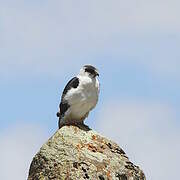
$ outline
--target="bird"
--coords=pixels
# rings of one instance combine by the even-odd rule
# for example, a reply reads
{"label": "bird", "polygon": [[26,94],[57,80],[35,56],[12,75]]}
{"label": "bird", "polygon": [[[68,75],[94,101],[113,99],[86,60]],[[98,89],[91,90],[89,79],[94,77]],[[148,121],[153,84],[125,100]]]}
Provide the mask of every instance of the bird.
{"label": "bird", "polygon": [[64,89],[61,97],[61,101],[59,105],[59,110],[57,113],[57,117],[59,117],[59,121],[58,123],[59,129],[65,125],[85,125],[84,122],[85,118],[88,117],[89,113],[96,105],[98,101],[99,95],[100,86],[98,78],[99,74],[98,69],[91,65],[84,65],[80,70],[78,75],[72,78],[67,84]]}

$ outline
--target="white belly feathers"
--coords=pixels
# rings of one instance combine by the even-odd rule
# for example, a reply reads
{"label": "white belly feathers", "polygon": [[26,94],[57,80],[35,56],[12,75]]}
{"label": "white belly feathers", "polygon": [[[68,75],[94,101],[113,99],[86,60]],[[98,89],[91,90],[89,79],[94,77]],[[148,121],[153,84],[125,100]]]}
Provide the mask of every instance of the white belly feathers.
{"label": "white belly feathers", "polygon": [[91,78],[87,77],[81,77],[83,76],[79,77],[80,82],[78,87],[73,89],[72,91],[66,94],[65,99],[67,98],[69,103],[70,107],[66,114],[66,119],[82,120],[84,118],[88,115],[89,111],[93,109],[96,105],[98,100],[99,88],[99,83],[97,79],[92,80]]}

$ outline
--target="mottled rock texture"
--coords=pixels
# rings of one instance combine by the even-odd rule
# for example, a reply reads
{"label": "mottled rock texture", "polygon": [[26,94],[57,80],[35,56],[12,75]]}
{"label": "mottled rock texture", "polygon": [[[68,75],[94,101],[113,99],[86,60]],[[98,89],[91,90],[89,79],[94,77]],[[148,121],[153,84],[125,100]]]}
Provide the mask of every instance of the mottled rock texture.
{"label": "mottled rock texture", "polygon": [[30,166],[29,175],[28,180],[47,180],[51,179],[64,180],[79,180],[83,179],[98,180],[139,180],[145,180],[144,174],[139,168],[139,167],[130,162],[128,158],[124,152],[117,144],[102,136],[92,130],[85,129],[80,127],[72,126],[64,126],[59,130],[41,147],[39,152],[35,156]]}

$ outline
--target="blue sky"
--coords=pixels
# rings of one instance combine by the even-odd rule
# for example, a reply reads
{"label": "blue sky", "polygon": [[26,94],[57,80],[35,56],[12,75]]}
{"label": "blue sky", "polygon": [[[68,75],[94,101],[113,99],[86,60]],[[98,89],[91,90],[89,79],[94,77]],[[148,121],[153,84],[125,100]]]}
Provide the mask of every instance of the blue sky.
{"label": "blue sky", "polygon": [[[0,145],[2,149],[0,168],[3,169],[0,179],[25,179],[33,156],[41,146],[57,129],[57,121],[56,114],[62,90],[69,79],[77,74],[82,65],[91,64],[99,68],[101,88],[99,102],[86,121],[91,127],[100,133],[116,141],[125,151],[132,161],[142,167],[148,179],[158,180],[163,179],[177,178],[180,147],[179,143],[180,135],[180,92],[180,50],[179,52],[180,42],[179,2],[175,0],[171,1],[154,0],[149,2],[135,1],[87,1],[30,1],[12,0],[0,1],[0,84],[1,90],[0,97],[1,101],[0,106],[1,112],[0,125]],[[14,170],[14,175],[8,174],[9,168]]]}

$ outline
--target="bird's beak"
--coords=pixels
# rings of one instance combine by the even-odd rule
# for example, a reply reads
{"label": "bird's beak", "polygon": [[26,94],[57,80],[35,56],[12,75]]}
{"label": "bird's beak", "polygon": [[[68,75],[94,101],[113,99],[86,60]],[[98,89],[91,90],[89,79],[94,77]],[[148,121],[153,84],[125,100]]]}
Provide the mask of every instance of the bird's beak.
{"label": "bird's beak", "polygon": [[99,74],[100,73],[96,72],[96,76],[99,76]]}

